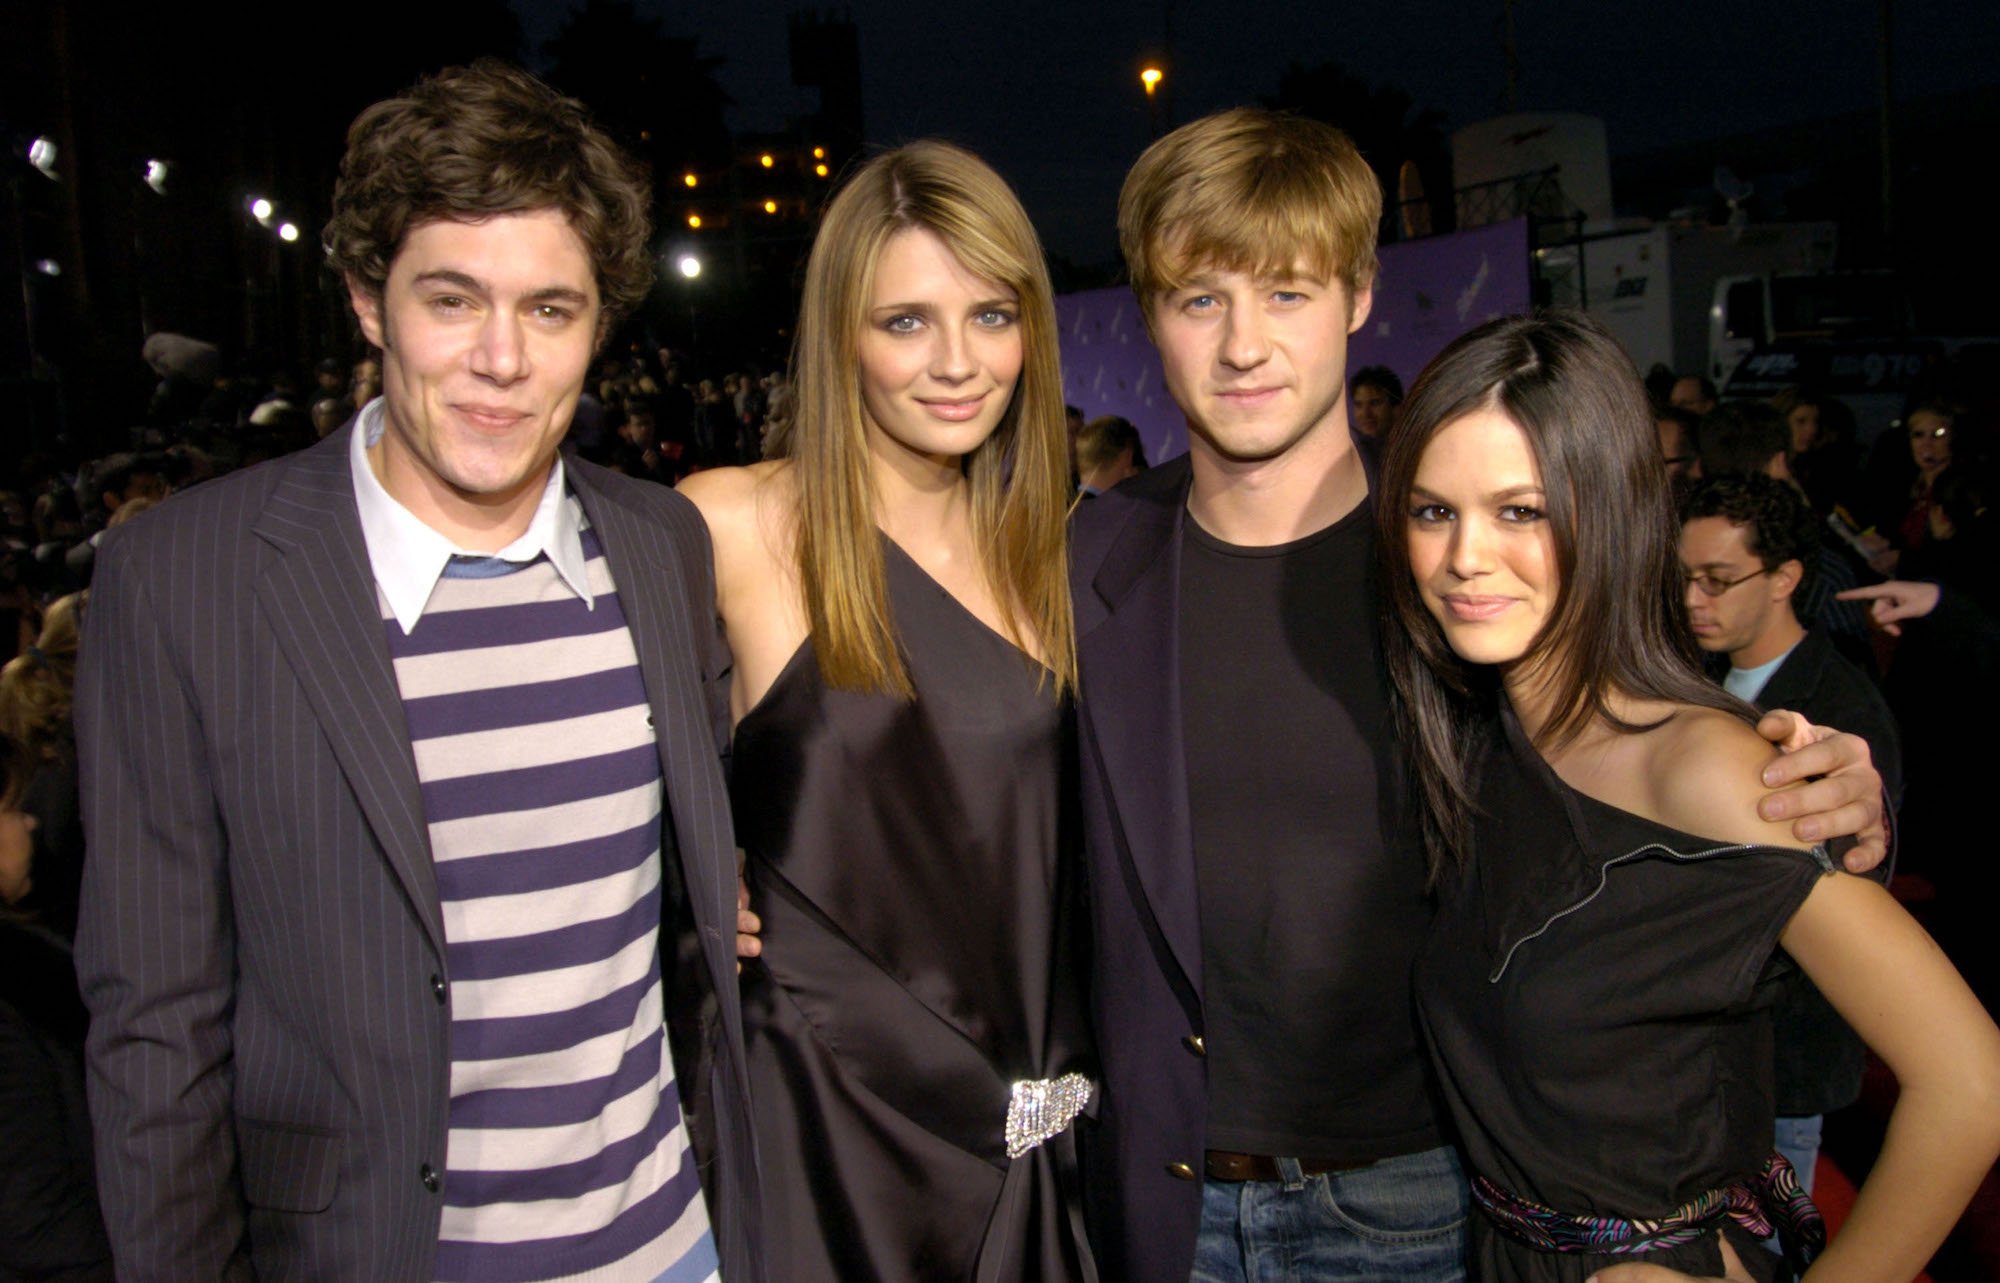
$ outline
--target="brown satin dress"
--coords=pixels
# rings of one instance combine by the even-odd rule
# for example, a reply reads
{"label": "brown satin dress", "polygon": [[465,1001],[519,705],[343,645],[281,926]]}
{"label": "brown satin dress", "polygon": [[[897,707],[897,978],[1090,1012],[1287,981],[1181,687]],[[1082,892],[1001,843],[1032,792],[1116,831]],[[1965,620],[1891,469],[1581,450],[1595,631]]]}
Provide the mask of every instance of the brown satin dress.
{"label": "brown satin dress", "polygon": [[821,1280],[1095,1280],[1084,1238],[1072,1127],[1011,1162],[1002,1135],[1013,1082],[1090,1073],[1070,936],[1076,926],[1071,720],[1041,668],[971,614],[885,537],[885,568],[895,624],[917,699],[827,690],[808,640],[736,730],[731,794],[753,902],[764,922],[762,958],[744,966],[743,995],[769,1277],[791,1283]]}

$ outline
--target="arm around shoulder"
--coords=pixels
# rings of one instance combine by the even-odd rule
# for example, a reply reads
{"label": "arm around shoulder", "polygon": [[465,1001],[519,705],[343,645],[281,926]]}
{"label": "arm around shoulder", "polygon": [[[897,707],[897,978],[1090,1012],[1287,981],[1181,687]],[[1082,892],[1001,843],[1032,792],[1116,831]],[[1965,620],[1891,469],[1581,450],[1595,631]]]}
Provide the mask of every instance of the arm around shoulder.
{"label": "arm around shoulder", "polygon": [[1683,831],[1731,843],[1804,848],[1788,825],[1761,818],[1758,803],[1768,794],[1761,773],[1777,757],[1771,745],[1733,715],[1718,710],[1692,709],[1680,713],[1668,739],[1663,740],[1657,753],[1654,785],[1660,819]]}

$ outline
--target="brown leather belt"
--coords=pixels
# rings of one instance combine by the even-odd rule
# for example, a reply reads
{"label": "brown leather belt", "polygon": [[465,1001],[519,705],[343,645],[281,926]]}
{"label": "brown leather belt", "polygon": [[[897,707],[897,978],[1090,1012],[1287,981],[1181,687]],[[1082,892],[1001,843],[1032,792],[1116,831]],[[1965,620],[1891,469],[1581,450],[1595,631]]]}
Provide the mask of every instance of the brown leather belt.
{"label": "brown leather belt", "polygon": [[[1206,1176],[1212,1180],[1229,1182],[1252,1181],[1277,1181],[1282,1180],[1275,1157],[1215,1150],[1206,1150],[1205,1155]],[[1298,1158],[1302,1173],[1307,1176],[1355,1170],[1373,1165],[1368,1161],[1350,1161]]]}

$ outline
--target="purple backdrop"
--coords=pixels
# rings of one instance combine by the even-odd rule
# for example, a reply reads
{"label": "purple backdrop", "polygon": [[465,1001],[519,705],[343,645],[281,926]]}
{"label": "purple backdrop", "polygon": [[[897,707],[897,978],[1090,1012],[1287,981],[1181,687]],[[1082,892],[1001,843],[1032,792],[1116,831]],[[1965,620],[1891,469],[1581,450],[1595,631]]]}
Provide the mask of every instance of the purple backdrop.
{"label": "purple backdrop", "polygon": [[[1527,222],[1515,221],[1383,247],[1372,315],[1350,344],[1348,370],[1375,363],[1390,366],[1408,386],[1423,365],[1451,339],[1489,319],[1530,309]],[[1140,431],[1149,461],[1157,463],[1186,451],[1185,421],[1165,387],[1158,357],[1146,334],[1136,300],[1128,288],[1118,287],[1063,295],[1056,299],[1066,399],[1090,417],[1115,413],[1130,419]]]}

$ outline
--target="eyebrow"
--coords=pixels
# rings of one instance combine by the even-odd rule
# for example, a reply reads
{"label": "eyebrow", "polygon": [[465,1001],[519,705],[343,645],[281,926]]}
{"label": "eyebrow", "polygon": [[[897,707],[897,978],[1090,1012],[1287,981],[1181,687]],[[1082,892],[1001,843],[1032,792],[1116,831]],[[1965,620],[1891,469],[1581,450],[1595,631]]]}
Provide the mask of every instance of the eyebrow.
{"label": "eyebrow", "polygon": [[[1536,484],[1524,484],[1511,487],[1482,496],[1486,501],[1501,502],[1531,496],[1540,496],[1544,494],[1543,486]],[[1412,495],[1421,495],[1429,500],[1442,498],[1421,485],[1413,482],[1411,489]]]}
{"label": "eyebrow", "polygon": [[[868,314],[893,313],[910,313],[930,316],[937,310],[935,304],[928,302],[892,302],[871,307]],[[969,307],[968,311],[980,311],[1000,307],[1019,306],[1018,296],[1004,295],[973,302]]]}
{"label": "eyebrow", "polygon": [[1242,268],[1221,267],[1211,264],[1182,277],[1180,284],[1170,288],[1174,290],[1216,286],[1223,275],[1245,275],[1258,284],[1268,284],[1288,281],[1300,281],[1324,284],[1330,277],[1320,273],[1303,263],[1295,263],[1287,268],[1269,271],[1252,271]]}
{"label": "eyebrow", "polygon": [[[431,283],[449,285],[467,292],[485,296],[490,292],[485,284],[471,275],[450,268],[437,268],[420,273],[412,281],[416,284]],[[584,292],[568,286],[547,286],[528,292],[523,300],[531,304],[559,302],[583,306],[589,304],[589,296]]]}

